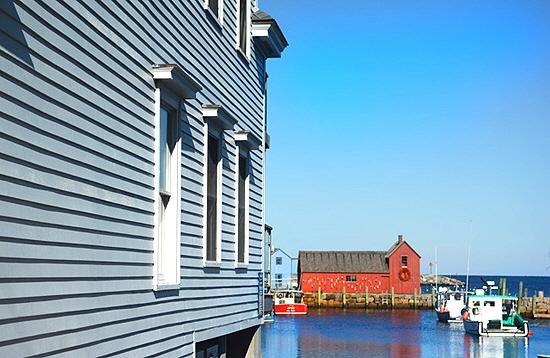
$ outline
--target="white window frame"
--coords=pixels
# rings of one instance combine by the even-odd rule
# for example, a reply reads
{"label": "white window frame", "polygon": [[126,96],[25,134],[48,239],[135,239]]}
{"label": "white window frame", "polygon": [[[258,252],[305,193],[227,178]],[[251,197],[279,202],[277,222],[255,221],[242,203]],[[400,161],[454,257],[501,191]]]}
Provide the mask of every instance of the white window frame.
{"label": "white window frame", "polygon": [[240,0],[238,0],[237,3],[236,10],[237,14],[236,19],[236,47],[237,51],[243,55],[245,59],[250,60],[251,46],[251,39],[252,35],[251,28],[251,13],[250,0],[246,0],[246,10],[248,15],[246,18],[246,27],[245,31],[246,35],[246,39],[245,50],[241,49],[240,44],[240,19],[241,15],[240,6]]}
{"label": "white window frame", "polygon": [[[247,266],[249,263],[250,235],[250,177],[251,173],[250,158],[250,151],[238,145],[237,144],[236,149],[235,172],[236,170],[235,181],[236,185],[235,186],[235,263],[237,267],[242,266]],[[240,171],[240,157],[244,157],[248,164],[249,162],[247,175],[245,181],[245,195],[244,240],[244,261],[239,263],[239,232],[240,228],[239,223],[239,193]]]}
{"label": "white window frame", "polygon": [[[204,140],[204,169],[203,173],[204,177],[203,198],[203,225],[204,229],[203,240],[203,262],[205,266],[218,266],[221,262],[222,229],[222,215],[223,197],[222,193],[223,167],[223,160],[222,151],[224,136],[222,130],[207,122],[205,123]],[[208,190],[208,149],[209,136],[213,136],[217,139],[219,144],[218,149],[218,157],[216,181],[217,181],[216,220],[216,259],[213,261],[207,259],[207,251],[208,239],[207,235],[208,225],[207,215]]]}
{"label": "white window frame", "polygon": [[[222,259],[222,219],[223,197],[222,189],[223,171],[223,158],[224,130],[232,130],[237,122],[237,120],[219,104],[202,104],[202,111],[204,125],[203,142],[204,142],[203,165],[203,176],[204,180],[203,193],[203,266],[220,266]],[[208,190],[208,138],[210,134],[220,137],[219,151],[220,150],[217,174],[217,191],[218,195],[217,200],[217,245],[217,256],[215,261],[207,260],[207,212]]]}
{"label": "white window frame", "polygon": [[[154,146],[155,152],[154,175],[154,234],[153,247],[154,251],[153,270],[153,290],[175,289],[179,288],[181,283],[181,221],[181,145],[179,99],[167,89],[156,87],[155,92],[155,135]],[[170,199],[166,208],[167,213],[163,216],[165,221],[161,223],[160,206],[162,205],[160,189],[160,127],[161,107],[166,109],[169,113],[175,113],[177,137],[170,159],[170,176],[171,188]],[[161,267],[161,262],[169,262],[166,267]],[[164,236],[161,237],[161,227],[164,227]]]}
{"label": "white window frame", "polygon": [[223,18],[224,6],[224,0],[217,0],[218,2],[218,15],[216,15],[209,5],[209,0],[204,0],[203,5],[204,9],[218,22],[220,26],[222,26],[224,17]]}
{"label": "white window frame", "polygon": [[245,183],[246,196],[245,197],[245,260],[244,264],[238,262],[238,185],[236,185],[236,206],[235,213],[236,211],[235,221],[237,222],[236,226],[235,243],[235,262],[237,266],[245,266],[249,264],[250,236],[250,178],[253,174],[253,163],[251,159],[252,151],[260,150],[262,142],[255,134],[247,130],[240,130],[233,133],[235,141],[237,145],[236,174],[235,178],[238,184],[239,166],[239,155],[241,154],[246,157],[249,164],[248,167],[248,174]]}

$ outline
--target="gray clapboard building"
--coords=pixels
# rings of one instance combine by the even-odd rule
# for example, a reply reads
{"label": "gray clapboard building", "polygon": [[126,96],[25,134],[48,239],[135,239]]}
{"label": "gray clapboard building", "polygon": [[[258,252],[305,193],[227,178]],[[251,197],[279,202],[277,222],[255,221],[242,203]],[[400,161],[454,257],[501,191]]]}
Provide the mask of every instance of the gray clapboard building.
{"label": "gray clapboard building", "polygon": [[252,0],[72,1],[5,1],[0,3],[0,357],[63,355],[73,357],[122,355],[136,357],[154,356],[226,357],[259,356],[258,329],[261,322],[262,241],[264,224],[264,169],[268,135],[266,131],[266,59],[279,56],[288,43],[276,22]]}

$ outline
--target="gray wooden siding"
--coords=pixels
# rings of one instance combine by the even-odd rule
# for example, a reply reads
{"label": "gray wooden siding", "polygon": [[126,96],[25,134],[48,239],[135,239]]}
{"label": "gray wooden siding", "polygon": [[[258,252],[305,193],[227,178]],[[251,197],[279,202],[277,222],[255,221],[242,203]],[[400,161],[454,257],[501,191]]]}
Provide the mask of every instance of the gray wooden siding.
{"label": "gray wooden siding", "polygon": [[[263,151],[253,151],[250,193],[250,264],[247,270],[235,270],[235,142],[230,134],[225,133],[222,221],[222,263],[219,271],[202,268],[203,222],[203,185],[204,127],[200,106],[211,103],[223,105],[238,121],[237,128],[250,130],[262,139],[265,59],[252,48],[250,62],[235,49],[237,1],[224,0],[224,24],[220,27],[203,8],[203,0],[129,1],[5,1],[0,3],[0,261],[0,357],[13,357],[34,355],[99,356],[117,354],[142,357],[150,355],[191,356],[193,351],[193,333],[199,341],[260,324],[257,315],[257,276],[261,270],[263,223]],[[181,288],[178,292],[152,292],[153,239],[154,84],[150,71],[155,63],[176,63],[204,88],[194,100],[186,101],[182,117]]]}

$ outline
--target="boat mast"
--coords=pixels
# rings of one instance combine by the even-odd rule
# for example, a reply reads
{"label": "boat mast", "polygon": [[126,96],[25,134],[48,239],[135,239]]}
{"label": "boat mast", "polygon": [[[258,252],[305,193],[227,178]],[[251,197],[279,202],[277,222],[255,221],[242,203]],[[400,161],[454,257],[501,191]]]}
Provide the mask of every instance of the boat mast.
{"label": "boat mast", "polygon": [[437,250],[437,245],[435,248],[435,279],[436,297],[437,302],[439,298],[438,287],[438,267]]}
{"label": "boat mast", "polygon": [[470,251],[471,247],[472,246],[468,245],[467,266],[466,279],[466,294],[469,290],[469,280],[470,262]]}

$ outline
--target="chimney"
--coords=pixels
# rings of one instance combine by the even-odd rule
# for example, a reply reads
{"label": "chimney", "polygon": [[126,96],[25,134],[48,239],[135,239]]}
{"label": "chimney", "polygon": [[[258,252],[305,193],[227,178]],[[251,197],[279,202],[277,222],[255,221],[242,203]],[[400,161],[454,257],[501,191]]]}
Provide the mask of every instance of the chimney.
{"label": "chimney", "polygon": [[401,235],[398,235],[398,243],[400,243],[404,241],[403,239],[403,235],[399,234]]}

